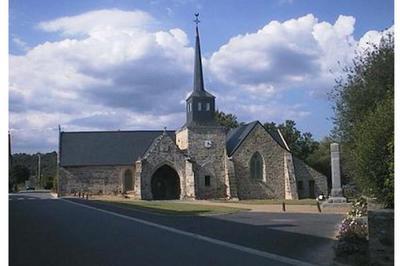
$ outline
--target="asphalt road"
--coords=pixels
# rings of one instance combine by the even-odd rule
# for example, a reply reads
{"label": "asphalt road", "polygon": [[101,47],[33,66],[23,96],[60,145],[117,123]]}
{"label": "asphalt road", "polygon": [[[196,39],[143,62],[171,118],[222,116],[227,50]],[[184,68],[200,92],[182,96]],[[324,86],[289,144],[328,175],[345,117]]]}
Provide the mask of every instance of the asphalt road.
{"label": "asphalt road", "polygon": [[[158,215],[140,211],[133,211],[77,199],[71,201],[81,204],[91,205],[91,209],[62,200],[53,199],[48,193],[18,193],[9,196],[9,255],[10,265],[296,265],[289,259],[294,259],[319,265],[328,264],[329,259],[321,256],[333,242],[329,237],[333,226],[320,226],[319,231],[326,231],[326,237],[315,235],[281,229],[285,227],[307,228],[301,222],[305,217],[270,217],[274,223],[257,225],[235,221],[235,216],[202,217]],[[340,221],[341,216],[320,216],[322,223]],[[282,257],[262,256],[266,254],[277,254]],[[166,230],[163,226],[178,231]],[[93,207],[111,212],[99,211]],[[312,222],[318,224],[318,217]],[[311,227],[319,228],[309,222]],[[253,253],[258,250],[261,254]]]}

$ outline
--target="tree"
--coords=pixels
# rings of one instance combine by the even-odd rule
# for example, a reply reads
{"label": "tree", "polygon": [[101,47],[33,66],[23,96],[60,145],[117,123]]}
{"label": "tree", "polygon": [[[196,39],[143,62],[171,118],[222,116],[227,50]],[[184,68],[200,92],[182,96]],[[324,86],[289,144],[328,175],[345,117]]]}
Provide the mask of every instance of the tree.
{"label": "tree", "polygon": [[276,123],[272,122],[265,122],[263,125],[266,130],[269,131],[276,130],[277,128],[277,127]]}
{"label": "tree", "polygon": [[11,169],[11,173],[12,179],[16,181],[17,185],[18,184],[22,183],[29,179],[30,175],[30,171],[29,170],[26,166],[22,165],[14,165]]}
{"label": "tree", "polygon": [[295,121],[291,120],[287,120],[283,123],[277,125],[273,122],[268,122],[264,123],[264,127],[268,130],[274,130],[279,129],[283,136],[287,144],[294,155],[303,160],[307,160],[305,159],[318,148],[318,142],[314,140],[311,133],[307,132],[303,133],[297,129]]}
{"label": "tree", "polygon": [[384,37],[379,45],[367,50],[353,61],[353,65],[344,69],[345,77],[338,80],[332,94],[335,114],[334,122],[335,126],[333,133],[334,137],[342,144],[343,163],[343,171],[354,179],[364,194],[375,197],[388,207],[393,207],[394,180],[393,169],[394,109],[393,103],[394,95],[394,43],[393,36],[389,34]]}
{"label": "tree", "polygon": [[330,145],[332,141],[329,137],[325,137],[319,142],[318,147],[312,153],[308,155],[305,162],[321,173],[328,177],[328,185],[331,186],[331,168]]}
{"label": "tree", "polygon": [[[40,153],[41,159],[41,182],[44,187],[49,188],[54,187],[53,183],[55,182],[56,171],[57,163],[57,153],[55,151],[48,153]],[[29,169],[30,175],[36,176],[38,168],[38,154],[33,154],[17,153],[13,155],[13,165],[22,165]]]}
{"label": "tree", "polygon": [[236,116],[232,114],[221,112],[223,111],[216,110],[215,115],[216,120],[219,124],[228,128],[235,128],[239,127],[240,124],[239,123]]}

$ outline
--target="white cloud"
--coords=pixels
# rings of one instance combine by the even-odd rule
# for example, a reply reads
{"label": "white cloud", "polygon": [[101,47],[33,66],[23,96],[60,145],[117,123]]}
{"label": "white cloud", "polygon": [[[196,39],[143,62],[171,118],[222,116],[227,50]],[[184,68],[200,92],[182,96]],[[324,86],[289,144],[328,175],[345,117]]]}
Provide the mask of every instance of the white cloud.
{"label": "white cloud", "polygon": [[326,95],[327,91],[331,89],[335,80],[341,72],[344,65],[349,65],[357,52],[363,47],[367,47],[367,42],[378,44],[383,32],[371,31],[366,33],[359,42],[355,40],[353,34],[356,21],[354,17],[340,15],[334,24],[318,20],[312,13],[308,15],[282,22],[272,21],[256,32],[233,37],[210,57],[209,64],[210,70],[218,80],[245,93],[250,91],[255,95],[268,99],[285,91],[293,89],[303,89],[314,95]]}
{"label": "white cloud", "polygon": [[126,11],[115,9],[105,9],[101,10],[91,11],[80,15],[63,17],[53,20],[39,23],[38,27],[44,31],[53,32],[60,32],[65,35],[88,34],[93,34],[97,32],[108,31],[114,29],[122,30],[126,29],[147,27],[151,23],[155,22],[153,18],[147,13],[139,10],[131,11]]}
{"label": "white cloud", "polygon": [[380,44],[382,37],[387,35],[388,34],[394,34],[394,25],[382,32],[373,30],[366,32],[360,40],[359,39],[358,51],[362,53],[364,51]]}
{"label": "white cloud", "polygon": [[12,40],[18,47],[20,49],[22,49],[20,50],[27,52],[25,51],[29,50],[29,47],[26,42],[22,40],[18,37],[13,37]]}
{"label": "white cloud", "polygon": [[[45,148],[56,142],[57,132],[53,130],[59,123],[67,130],[94,129],[104,129],[161,128],[165,126],[177,126],[184,121],[182,115],[184,108],[179,102],[184,96],[186,90],[190,88],[193,63],[193,50],[190,46],[185,32],[176,28],[168,31],[152,30],[148,25],[156,21],[149,15],[141,11],[101,10],[41,23],[39,28],[49,31],[57,31],[71,36],[57,41],[44,43],[32,48],[23,55],[10,55],[10,127],[18,143],[25,141],[25,147],[39,147],[35,143],[41,141]],[[45,138],[27,138],[28,134],[40,131]]]}
{"label": "white cloud", "polygon": [[[235,36],[213,53],[207,64],[210,71],[214,77],[214,84],[222,83],[217,87],[229,90],[229,94],[218,91],[221,109],[238,114],[242,119],[249,120],[263,119],[277,121],[288,119],[300,120],[312,114],[305,104],[306,98],[311,97],[326,98],[327,92],[333,88],[336,79],[342,72],[343,66],[350,65],[356,54],[372,44],[379,44],[382,35],[389,31],[393,31],[393,27],[384,32],[373,31],[367,32],[358,42],[353,36],[356,19],[351,16],[340,15],[333,24],[323,21],[319,21],[312,13],[302,17],[281,22],[272,21],[257,31]],[[303,99],[297,99],[298,104],[289,103],[286,98],[292,100],[301,95],[305,95]]]}
{"label": "white cloud", "polygon": [[312,113],[309,111],[305,111],[303,106],[300,104],[291,105],[283,104],[275,102],[264,104],[252,104],[248,105],[244,104],[237,105],[238,112],[242,114],[247,114],[241,116],[242,119],[251,120],[258,120],[253,118],[257,116],[259,121],[261,115],[263,120],[264,121],[276,121],[293,120],[297,121],[305,117],[310,115]]}
{"label": "white cloud", "polygon": [[224,83],[239,87],[248,91],[250,87],[259,92],[258,87],[274,88],[261,93],[268,94],[302,86],[315,90],[321,88],[312,86],[315,84],[322,85],[329,78],[333,79],[329,71],[337,68],[338,61],[347,63],[352,58],[355,42],[352,36],[355,21],[354,17],[339,16],[335,24],[324,22],[318,22],[317,18],[310,14],[299,18],[288,20],[283,22],[273,21],[256,32],[238,36],[231,38],[229,42],[212,55],[210,62],[210,67],[215,76]]}

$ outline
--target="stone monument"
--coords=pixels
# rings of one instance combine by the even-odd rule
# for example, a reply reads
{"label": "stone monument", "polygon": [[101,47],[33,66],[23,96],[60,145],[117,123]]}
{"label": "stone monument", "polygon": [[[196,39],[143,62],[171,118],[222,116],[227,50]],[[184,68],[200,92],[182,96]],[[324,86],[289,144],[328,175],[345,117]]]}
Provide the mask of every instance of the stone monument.
{"label": "stone monument", "polygon": [[343,191],[341,185],[341,181],[340,160],[340,153],[339,144],[337,143],[331,143],[330,147],[331,151],[331,169],[332,187],[331,191],[330,196],[327,201],[327,203],[346,203],[346,199],[343,195]]}

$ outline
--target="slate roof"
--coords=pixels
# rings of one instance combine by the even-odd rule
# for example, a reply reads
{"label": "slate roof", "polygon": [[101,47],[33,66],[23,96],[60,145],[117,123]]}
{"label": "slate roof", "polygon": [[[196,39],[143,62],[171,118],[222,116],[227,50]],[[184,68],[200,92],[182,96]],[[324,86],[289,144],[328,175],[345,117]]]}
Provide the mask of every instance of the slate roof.
{"label": "slate roof", "polygon": [[238,128],[232,129],[228,132],[227,137],[226,145],[228,156],[231,156],[244,140],[247,136],[257,124],[260,124],[271,136],[280,146],[286,150],[287,150],[286,146],[284,143],[277,130],[268,130],[262,126],[262,124],[258,121],[253,121],[253,122],[239,126]]}
{"label": "slate roof", "polygon": [[202,97],[215,98],[215,96],[208,92],[204,90],[195,90],[189,95],[188,100],[191,97]]}
{"label": "slate roof", "polygon": [[[142,157],[155,138],[161,135],[164,131],[100,131],[96,132],[61,132],[60,139],[60,166],[83,166],[106,165],[131,165],[140,157]],[[175,142],[175,131],[167,131],[167,132]]]}
{"label": "slate roof", "polygon": [[[77,132],[61,132],[60,139],[60,166],[85,166],[108,165],[132,165],[140,156],[141,158],[153,142],[155,138],[163,134],[163,131],[111,131]],[[237,128],[230,130],[227,135],[226,145],[228,156],[231,156],[257,124],[263,125],[258,121],[254,121],[250,123],[242,125]],[[287,149],[277,130],[268,130],[264,128],[271,136],[282,148]],[[175,131],[166,131],[172,139],[175,143]]]}

